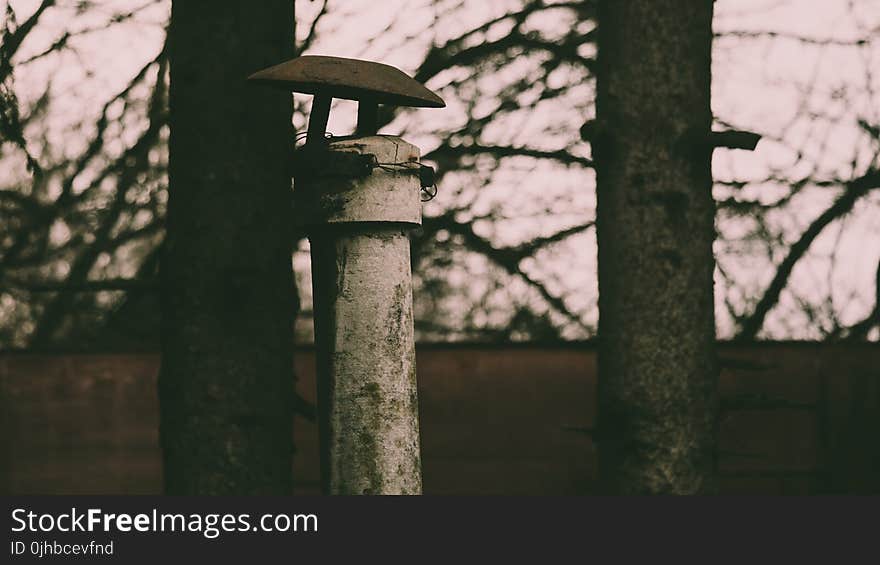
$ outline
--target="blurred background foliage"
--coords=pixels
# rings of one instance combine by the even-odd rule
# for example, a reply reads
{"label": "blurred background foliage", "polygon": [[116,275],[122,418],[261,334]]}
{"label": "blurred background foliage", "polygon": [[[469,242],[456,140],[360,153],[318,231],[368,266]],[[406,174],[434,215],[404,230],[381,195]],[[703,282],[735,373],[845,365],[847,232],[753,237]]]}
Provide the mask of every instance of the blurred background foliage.
{"label": "blurred background foliage", "polygon": [[[509,0],[393,0],[379,4],[363,0],[296,0],[298,52],[366,58],[396,65],[441,94],[448,104],[444,110],[382,110],[383,133],[400,134],[423,149],[423,159],[438,167],[439,195],[425,206],[424,226],[412,238],[417,339],[424,341],[546,341],[587,339],[596,334],[597,304],[594,177],[589,144],[580,139],[580,127],[594,116],[595,15],[593,1]],[[164,37],[171,3],[140,0],[10,0],[0,3],[3,13],[0,54],[0,348],[154,349],[158,343],[159,310],[155,280],[167,193],[167,63]],[[756,151],[717,150],[713,162],[717,216],[716,308],[720,339],[878,339],[880,286],[880,98],[880,4],[874,0],[719,0],[716,4],[713,93],[717,129],[748,129],[764,136]],[[299,295],[298,340],[311,340],[311,296],[307,240],[299,237],[293,259]],[[355,103],[339,101],[331,114],[330,132],[343,136],[354,128]],[[309,98],[295,96],[295,127],[305,129]]]}

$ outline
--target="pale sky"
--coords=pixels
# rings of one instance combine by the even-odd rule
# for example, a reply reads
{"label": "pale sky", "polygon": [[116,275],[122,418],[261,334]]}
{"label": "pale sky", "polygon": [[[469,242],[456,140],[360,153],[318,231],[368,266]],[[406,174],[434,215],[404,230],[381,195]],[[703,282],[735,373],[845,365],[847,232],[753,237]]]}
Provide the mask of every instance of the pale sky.
{"label": "pale sky", "polygon": [[[716,33],[769,32],[800,35],[816,41],[808,43],[785,37],[720,37],[714,49],[713,110],[720,120],[768,135],[754,152],[717,151],[712,167],[717,180],[761,179],[776,171],[785,178],[856,176],[877,159],[878,148],[856,124],[856,118],[880,124],[879,78],[869,71],[879,70],[880,0],[720,0],[716,2]],[[53,150],[72,156],[80,152],[92,125],[88,118],[161,48],[170,3],[127,0],[96,2],[101,7],[78,15],[75,2],[59,0],[59,7],[48,10],[16,59],[21,62],[47,48],[65,31],[96,30],[71,40],[72,50],[21,66],[16,73],[16,89],[25,107],[50,84],[54,94],[46,132]],[[447,175],[436,200],[425,207],[428,215],[467,201],[474,216],[492,211],[499,219],[475,223],[475,230],[499,245],[508,245],[594,219],[593,172],[525,159],[507,159],[481,180],[470,174]],[[411,73],[432,43],[441,44],[472,26],[504,14],[520,0],[385,0],[380,5],[374,0],[330,0],[328,14],[321,20],[311,53],[381,60]],[[812,244],[810,256],[797,267],[788,288],[768,320],[767,337],[785,339],[819,338],[800,316],[800,301],[814,301],[819,308],[831,296],[831,305],[845,323],[859,321],[873,306],[874,277],[880,256],[880,196],[872,193],[844,221],[831,226]],[[578,140],[577,129],[591,115],[592,83],[562,74],[553,80],[572,86],[566,96],[500,121],[485,132],[487,142],[555,149],[568,147],[571,152],[588,157],[589,147]],[[522,267],[581,316],[587,328],[596,325],[595,236],[591,230],[548,248]],[[731,337],[732,325],[723,303],[725,296],[740,304],[759,296],[782,257],[739,240],[751,227],[748,220],[719,217],[718,227],[724,238],[715,245],[719,263],[736,281],[730,288],[717,279],[719,336]],[[403,135],[427,152],[437,145],[437,135],[452,135],[463,122],[470,92],[444,87],[457,71],[435,77],[428,85],[443,94],[448,108],[405,113],[382,132]],[[792,242],[836,195],[830,188],[807,188],[773,219],[775,235]],[[448,269],[448,280],[459,292],[448,306],[451,312],[483,295],[491,285],[490,266],[481,258],[465,257]],[[474,85],[481,93],[474,111],[491,111],[491,91],[528,73],[530,62],[525,58]],[[523,281],[510,281],[483,313],[486,324],[505,313],[506,301],[541,303]],[[547,11],[527,24],[551,37],[577,24],[565,9]],[[784,192],[779,186],[761,183],[736,191],[716,186],[716,197],[756,197],[771,203]],[[340,103],[332,114],[328,130],[347,134],[353,126],[353,103]],[[297,1],[298,37],[306,33],[321,1]],[[128,122],[117,125],[123,144],[132,141],[146,124],[134,112]],[[129,22],[107,26],[107,19],[136,5],[145,7]],[[37,0],[11,0],[21,21],[38,5]],[[589,335],[555,316],[566,338],[583,338]],[[308,282],[306,255],[299,253],[297,263],[303,282]],[[487,40],[504,35],[509,27],[503,22],[489,30]],[[847,43],[872,34],[875,42],[858,47]],[[16,165],[2,174],[4,180],[22,173]],[[87,173],[78,183],[87,184]]]}

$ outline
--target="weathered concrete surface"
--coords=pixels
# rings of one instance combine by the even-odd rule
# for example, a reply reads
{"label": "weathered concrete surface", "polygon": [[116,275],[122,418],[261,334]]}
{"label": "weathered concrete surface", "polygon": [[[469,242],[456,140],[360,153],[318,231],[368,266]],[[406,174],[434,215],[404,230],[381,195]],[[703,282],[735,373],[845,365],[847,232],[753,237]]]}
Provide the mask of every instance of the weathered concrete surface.
{"label": "weathered concrete surface", "polygon": [[[378,169],[364,179],[355,180],[333,177],[310,180],[304,187],[297,187],[298,197],[310,214],[305,218],[311,242],[323,487],[330,494],[421,494],[421,470],[412,310],[412,289],[409,241],[406,230],[420,223],[419,177],[395,165],[392,170]],[[329,151],[352,151],[375,154],[380,163],[418,163],[418,149],[396,137],[374,136],[331,143]]]}
{"label": "weathered concrete surface", "polygon": [[362,138],[344,139],[329,144],[329,152],[372,154],[384,168],[375,169],[371,175],[361,179],[348,179],[330,174],[296,184],[297,201],[296,212],[298,222],[308,227],[318,227],[328,224],[341,224],[361,222],[388,222],[408,224],[413,228],[421,224],[421,206],[418,173],[419,149],[397,137],[389,136],[371,136]]}

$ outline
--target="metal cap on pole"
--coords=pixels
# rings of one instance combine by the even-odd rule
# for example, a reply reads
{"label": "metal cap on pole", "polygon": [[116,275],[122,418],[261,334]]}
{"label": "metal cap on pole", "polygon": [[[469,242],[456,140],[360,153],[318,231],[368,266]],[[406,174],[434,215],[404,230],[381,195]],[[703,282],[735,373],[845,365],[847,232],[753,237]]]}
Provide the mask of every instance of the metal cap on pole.
{"label": "metal cap on pole", "polygon": [[377,132],[377,106],[381,104],[394,106],[444,108],[446,103],[437,95],[395,67],[376,62],[329,56],[301,56],[286,62],[259,71],[250,76],[248,80],[292,91],[315,95],[310,115],[308,133],[310,142],[316,141],[315,136],[323,138],[329,116],[330,102],[333,97],[359,101],[359,112],[357,130],[357,135],[371,135]]}
{"label": "metal cap on pole", "polygon": [[[376,135],[378,104],[419,107],[444,107],[444,100],[396,68],[375,62],[320,56],[303,56],[255,73],[249,80],[314,95],[305,146],[294,155],[296,221],[307,231],[311,244],[315,334],[318,376],[318,403],[323,489],[328,494],[421,494],[421,469],[412,302],[412,283],[408,231],[421,224],[420,192],[428,169],[419,163],[419,149],[396,136]],[[333,97],[359,101],[359,114],[356,135],[333,140],[324,137]]]}

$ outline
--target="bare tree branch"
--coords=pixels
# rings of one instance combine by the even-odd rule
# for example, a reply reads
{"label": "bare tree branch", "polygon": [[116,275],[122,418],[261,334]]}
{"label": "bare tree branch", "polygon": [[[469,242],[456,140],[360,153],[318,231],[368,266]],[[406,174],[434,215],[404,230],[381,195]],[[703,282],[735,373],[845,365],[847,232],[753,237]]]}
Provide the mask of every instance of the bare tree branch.
{"label": "bare tree branch", "polygon": [[872,189],[880,187],[880,170],[871,170],[863,176],[848,183],[843,194],[811,224],[791,247],[787,255],[777,268],[776,274],[750,316],[744,320],[737,336],[737,340],[749,340],[754,339],[763,326],[766,316],[778,301],[781,293],[787,284],[795,265],[806,252],[819,234],[832,222],[851,211],[855,203]]}

